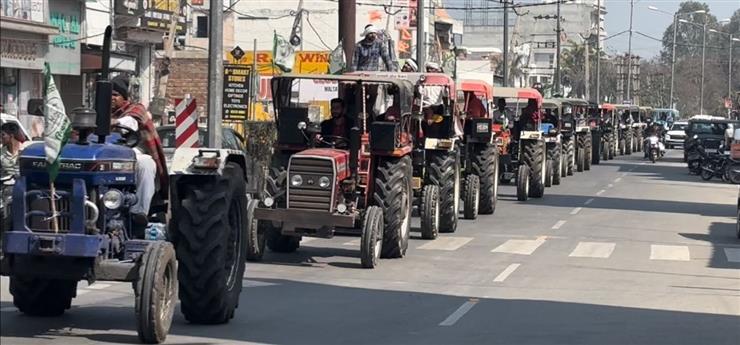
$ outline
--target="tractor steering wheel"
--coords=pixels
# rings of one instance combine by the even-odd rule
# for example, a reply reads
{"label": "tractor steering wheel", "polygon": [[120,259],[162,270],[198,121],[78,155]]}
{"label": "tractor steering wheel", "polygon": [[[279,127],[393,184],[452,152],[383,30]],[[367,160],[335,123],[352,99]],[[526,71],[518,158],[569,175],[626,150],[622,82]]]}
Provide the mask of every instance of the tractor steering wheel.
{"label": "tractor steering wheel", "polygon": [[349,147],[350,142],[347,138],[340,136],[330,135],[327,135],[319,137],[320,142],[321,142],[334,148],[340,147],[341,148],[345,148]]}
{"label": "tractor steering wheel", "polygon": [[116,143],[118,144],[133,148],[139,144],[140,140],[140,134],[138,131],[134,131],[127,127],[115,124],[111,126],[112,130],[118,132],[122,138]]}

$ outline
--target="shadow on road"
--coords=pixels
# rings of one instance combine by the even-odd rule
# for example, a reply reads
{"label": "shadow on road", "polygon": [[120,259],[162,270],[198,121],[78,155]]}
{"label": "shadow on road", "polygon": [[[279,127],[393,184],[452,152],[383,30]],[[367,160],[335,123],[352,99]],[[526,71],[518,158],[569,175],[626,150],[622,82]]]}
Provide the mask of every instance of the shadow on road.
{"label": "shadow on road", "polygon": [[717,268],[721,268],[740,269],[740,263],[736,262],[729,262],[725,249],[730,248],[731,251],[733,247],[728,246],[727,244],[736,244],[740,247],[740,239],[737,238],[736,231],[736,223],[734,222],[714,222],[710,225],[708,234],[688,233],[678,233],[683,237],[695,240],[706,241],[712,245],[712,252],[708,267]]}
{"label": "shadow on road", "polygon": [[[544,199],[532,199],[527,202],[534,205],[571,208],[574,207],[580,207],[592,209],[617,210],[670,213],[691,214],[706,216],[721,217],[735,214],[737,206],[729,204],[706,203],[662,200],[634,199],[612,197],[608,197],[552,194],[548,194]],[[592,198],[595,200],[588,205],[584,205],[585,201]]]}
{"label": "shadow on road", "polygon": [[[178,312],[168,339],[172,343],[233,343],[237,341],[276,344],[523,344],[735,344],[740,335],[740,317],[734,316],[540,300],[501,299],[487,298],[472,300],[475,305],[453,325],[445,327],[438,325],[470,299],[448,295],[346,287],[281,280],[263,280],[274,285],[245,289],[236,316],[229,324],[209,326],[188,325]],[[136,343],[133,307],[86,306],[74,309],[62,317],[50,319],[34,319],[15,312],[2,312],[2,337],[33,338],[34,343],[69,341],[72,336],[103,343]],[[117,303],[124,303],[131,297],[112,300]]]}

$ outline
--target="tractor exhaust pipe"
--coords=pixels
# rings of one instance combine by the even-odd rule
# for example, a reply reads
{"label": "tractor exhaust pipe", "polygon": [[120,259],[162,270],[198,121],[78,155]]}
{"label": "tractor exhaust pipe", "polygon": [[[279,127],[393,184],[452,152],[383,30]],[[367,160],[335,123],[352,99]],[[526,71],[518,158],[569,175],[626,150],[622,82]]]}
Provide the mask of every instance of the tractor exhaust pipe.
{"label": "tractor exhaust pipe", "polygon": [[96,82],[95,90],[96,96],[94,107],[96,112],[96,128],[95,133],[98,137],[98,143],[105,143],[105,139],[110,133],[110,115],[111,107],[112,85],[109,79],[110,66],[109,68],[110,58],[112,29],[111,26],[107,26],[104,35],[102,58],[102,68],[100,77]]}

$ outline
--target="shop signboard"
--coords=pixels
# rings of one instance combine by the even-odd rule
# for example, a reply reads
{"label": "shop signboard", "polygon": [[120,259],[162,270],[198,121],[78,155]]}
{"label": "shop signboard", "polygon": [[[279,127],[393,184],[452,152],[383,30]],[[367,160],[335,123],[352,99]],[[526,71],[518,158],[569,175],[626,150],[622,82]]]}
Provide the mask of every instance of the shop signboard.
{"label": "shop signboard", "polygon": [[22,1],[14,0],[0,0],[0,15],[6,17],[42,23],[45,21],[44,14],[44,10],[45,0],[26,0]]}
{"label": "shop signboard", "polygon": [[248,65],[225,64],[224,67],[223,112],[223,121],[246,121],[249,113],[249,100],[251,73],[252,67]]}
{"label": "shop signboard", "polygon": [[49,39],[49,46],[46,58],[50,65],[51,73],[57,75],[80,75],[81,53],[80,40],[81,30],[81,3],[72,1],[52,1],[49,5],[49,24],[59,29],[59,34],[50,36]]}

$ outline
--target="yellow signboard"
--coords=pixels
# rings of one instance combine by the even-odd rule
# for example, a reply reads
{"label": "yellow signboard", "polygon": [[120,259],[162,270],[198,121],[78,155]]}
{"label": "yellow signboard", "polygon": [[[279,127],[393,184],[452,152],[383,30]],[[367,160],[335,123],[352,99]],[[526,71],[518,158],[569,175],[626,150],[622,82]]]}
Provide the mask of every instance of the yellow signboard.
{"label": "yellow signboard", "polygon": [[[329,68],[329,51],[300,51],[295,53],[295,61],[292,73],[311,74],[328,74]],[[257,58],[256,63],[259,74],[264,76],[277,75],[283,74],[279,67],[273,66],[273,55],[271,51],[256,51]],[[237,60],[228,51],[225,55],[228,64],[241,64],[252,65],[254,60],[254,56],[253,52],[246,52],[242,58]]]}

